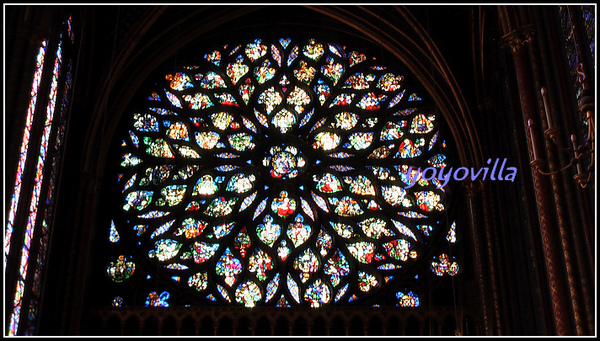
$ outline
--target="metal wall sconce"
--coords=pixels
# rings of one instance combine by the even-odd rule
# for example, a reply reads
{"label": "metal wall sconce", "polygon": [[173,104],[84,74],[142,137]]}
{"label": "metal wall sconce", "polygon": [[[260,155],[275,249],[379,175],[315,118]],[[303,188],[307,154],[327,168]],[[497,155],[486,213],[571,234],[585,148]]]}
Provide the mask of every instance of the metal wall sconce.
{"label": "metal wall sconce", "polygon": [[[582,95],[578,105],[580,111],[586,115],[585,121],[587,122],[588,130],[585,143],[581,144],[577,144],[575,133],[570,135],[570,146],[565,147],[558,139],[560,133],[553,124],[549,110],[547,98],[546,89],[542,87],[541,91],[545,112],[548,129],[545,130],[544,134],[545,138],[551,140],[558,150],[574,155],[568,164],[559,169],[545,172],[540,169],[548,162],[538,158],[536,142],[532,134],[532,128],[533,124],[530,118],[527,122],[530,136],[531,136],[533,155],[534,160],[531,163],[532,168],[541,174],[549,176],[566,171],[573,166],[576,165],[577,174],[574,176],[574,180],[584,189],[591,182],[594,170],[595,146],[594,140],[595,136],[594,103],[594,98],[591,89],[586,88],[585,83],[582,82]],[[589,159],[588,167],[584,168],[584,160]],[[581,75],[581,81],[586,75]]]}

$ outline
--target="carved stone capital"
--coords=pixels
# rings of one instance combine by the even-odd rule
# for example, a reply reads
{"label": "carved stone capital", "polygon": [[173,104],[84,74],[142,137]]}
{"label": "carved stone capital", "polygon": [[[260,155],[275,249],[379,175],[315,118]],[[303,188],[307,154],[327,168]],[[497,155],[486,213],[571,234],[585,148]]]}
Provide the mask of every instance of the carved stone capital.
{"label": "carved stone capital", "polygon": [[523,47],[531,43],[533,40],[535,32],[533,27],[523,27],[512,31],[502,37],[503,43],[503,48],[509,48],[514,54],[518,51]]}
{"label": "carved stone capital", "polygon": [[481,193],[483,189],[483,181],[481,180],[476,180],[474,181],[465,181],[461,182],[462,186],[466,189],[467,196],[471,198]]}

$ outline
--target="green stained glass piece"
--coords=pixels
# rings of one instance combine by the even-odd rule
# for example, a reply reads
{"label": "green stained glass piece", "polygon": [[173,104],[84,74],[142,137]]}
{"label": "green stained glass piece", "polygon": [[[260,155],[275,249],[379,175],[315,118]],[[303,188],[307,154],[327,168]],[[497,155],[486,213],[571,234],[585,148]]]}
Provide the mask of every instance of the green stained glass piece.
{"label": "green stained glass piece", "polygon": [[258,100],[258,104],[264,105],[265,111],[267,115],[271,114],[276,106],[282,103],[283,98],[281,94],[272,87],[267,89],[259,95]]}
{"label": "green stained glass piece", "polygon": [[364,292],[368,292],[372,289],[376,287],[380,284],[376,277],[372,274],[366,272],[360,271],[358,273],[358,285],[360,290]]}
{"label": "green stained glass piece", "polygon": [[368,237],[378,239],[385,235],[387,237],[395,235],[391,230],[387,228],[387,224],[384,220],[377,218],[368,218],[358,223],[364,234]]}
{"label": "green stained glass piece", "polygon": [[216,73],[211,71],[206,73],[205,75],[201,74],[196,74],[195,79],[199,81],[200,85],[203,89],[207,89],[226,88],[226,83],[220,75]]}
{"label": "green stained glass piece", "polygon": [[324,50],[323,45],[324,44],[318,43],[313,39],[311,39],[309,43],[302,48],[302,53],[307,57],[315,61],[318,61],[320,57],[324,54]]}
{"label": "green stained glass piece", "polygon": [[335,86],[343,74],[345,70],[344,66],[340,63],[335,61],[335,58],[327,57],[325,65],[321,66],[321,73],[331,80],[334,86]]}
{"label": "green stained glass piece", "polygon": [[233,175],[227,184],[226,189],[228,191],[238,193],[245,193],[249,191],[253,188],[253,184],[256,180],[256,176],[252,174],[248,175],[242,173],[238,173]]}
{"label": "green stained glass piece", "polygon": [[296,78],[300,81],[306,84],[309,84],[313,79],[316,73],[316,71],[314,67],[310,66],[304,61],[300,61],[299,67],[295,69],[293,73]]}
{"label": "green stained glass piece", "polygon": [[147,191],[141,190],[139,191],[134,191],[127,194],[125,198],[125,205],[123,206],[123,210],[128,211],[131,209],[141,211],[147,207],[151,203],[154,192],[152,191]]}
{"label": "green stained glass piece", "polygon": [[198,291],[203,291],[207,289],[209,284],[208,280],[208,276],[207,272],[198,272],[189,277],[188,282],[187,282],[189,287],[196,289]]}
{"label": "green stained glass piece", "polygon": [[205,132],[195,132],[195,136],[197,144],[202,148],[205,149],[213,149],[217,144],[219,142],[220,136],[217,132],[207,131],[203,131]]}
{"label": "green stained glass piece", "polygon": [[346,276],[350,275],[350,265],[348,261],[341,251],[338,249],[327,261],[324,266],[324,273],[329,276],[330,281],[333,287],[337,287],[341,283],[341,279]]}
{"label": "green stained glass piece", "polygon": [[204,212],[207,215],[211,217],[221,217],[229,215],[233,212],[233,207],[239,199],[235,197],[227,199],[224,197],[219,197],[210,202],[210,203]]}
{"label": "green stained glass piece", "polygon": [[258,83],[259,84],[263,84],[271,79],[275,76],[276,70],[276,69],[271,67],[271,64],[269,60],[265,60],[262,64],[261,66],[255,68],[254,70],[254,74],[255,78]]}
{"label": "green stained glass piece", "polygon": [[311,235],[312,229],[310,225],[304,223],[304,218],[299,213],[296,217],[294,222],[289,224],[287,230],[287,235],[293,243],[294,247],[298,247],[307,241]]}
{"label": "green stained glass piece", "polygon": [[377,88],[387,92],[396,91],[400,90],[403,82],[404,78],[403,76],[397,76],[391,73],[386,73],[380,77],[377,84]]}
{"label": "green stained glass piece", "polygon": [[152,156],[162,158],[173,158],[175,157],[171,150],[166,141],[160,138],[153,141],[150,139],[145,139],[146,144],[149,144],[149,146],[146,150],[147,153]]}
{"label": "green stained glass piece", "polygon": [[191,248],[194,262],[199,264],[207,261],[215,254],[219,247],[219,244],[213,244],[200,241],[194,243]]}
{"label": "green stained glass piece", "polygon": [[259,249],[255,249],[254,253],[249,257],[248,262],[248,269],[250,272],[255,273],[256,277],[260,282],[264,282],[268,277],[268,272],[274,268],[273,260],[269,257],[267,253]]}
{"label": "green stained glass piece", "polygon": [[165,78],[166,80],[170,81],[170,82],[169,86],[174,90],[179,91],[194,87],[191,81],[191,78],[186,74],[178,72],[174,75],[170,74],[166,75]]}
{"label": "green stained glass piece", "polygon": [[238,82],[241,77],[248,73],[249,69],[248,65],[244,64],[244,59],[240,56],[235,62],[228,64],[226,72],[231,81],[234,85]]}
{"label": "green stained glass piece", "polygon": [[267,46],[263,44],[261,44],[261,40],[257,38],[254,42],[246,45],[245,52],[248,57],[251,61],[255,61],[259,59],[264,56],[267,52]]}
{"label": "green stained glass piece", "polygon": [[362,90],[369,89],[371,82],[373,82],[375,78],[375,75],[371,74],[355,73],[357,74],[352,75],[348,77],[343,87],[344,88],[351,88],[355,90]]}
{"label": "green stained glass piece", "polygon": [[316,183],[316,188],[320,191],[324,193],[334,193],[338,192],[342,190],[342,186],[340,180],[334,175],[330,173],[326,173],[321,176],[315,175],[314,174],[313,179]]}
{"label": "green stained glass piece", "polygon": [[236,298],[236,302],[240,303],[249,308],[254,307],[257,303],[261,301],[262,297],[262,293],[260,288],[255,282],[251,281],[245,281],[237,288],[235,294]]}
{"label": "green stained glass piece", "polygon": [[182,246],[181,242],[171,239],[160,239],[155,242],[154,247],[155,248],[150,251],[149,255],[152,258],[156,257],[159,261],[164,262],[168,261],[176,256],[179,252]]}
{"label": "green stained glass piece", "polygon": [[194,95],[183,95],[182,97],[185,101],[189,103],[189,108],[193,109],[194,110],[202,110],[214,106],[209,96],[203,93],[197,93]]}
{"label": "green stained glass piece", "polygon": [[330,302],[331,298],[331,292],[328,286],[323,283],[321,279],[317,279],[314,283],[310,284],[307,288],[304,295],[304,300],[310,303],[311,307],[316,308],[321,306]]}
{"label": "green stained glass piece", "polygon": [[131,258],[124,255],[119,255],[118,257],[109,263],[106,270],[109,277],[113,282],[120,283],[130,278],[134,274],[135,270],[135,262],[132,261]]}
{"label": "green stained glass piece", "polygon": [[215,269],[216,274],[220,276],[224,279],[225,283],[231,287],[236,281],[238,276],[242,271],[242,265],[241,261],[234,256],[228,248],[227,248],[216,264]]}
{"label": "green stained glass piece", "polygon": [[256,233],[262,242],[271,247],[279,237],[281,234],[281,225],[274,223],[273,219],[270,215],[266,215],[264,219],[263,223],[257,225],[256,229]]}

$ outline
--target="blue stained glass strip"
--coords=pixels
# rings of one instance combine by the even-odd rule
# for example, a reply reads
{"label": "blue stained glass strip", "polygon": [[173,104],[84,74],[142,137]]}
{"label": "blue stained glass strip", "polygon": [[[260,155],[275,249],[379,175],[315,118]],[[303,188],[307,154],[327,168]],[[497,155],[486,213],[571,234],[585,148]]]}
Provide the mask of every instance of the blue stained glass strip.
{"label": "blue stained glass strip", "polygon": [[395,96],[390,102],[388,108],[391,108],[396,105],[400,102],[404,94],[405,90],[403,90],[403,91]]}
{"label": "blue stained glass strip", "polygon": [[301,127],[303,126],[310,120],[314,113],[314,109],[313,109],[305,115],[302,119],[299,124],[299,127]]}
{"label": "blue stained glass strip", "polygon": [[250,120],[245,117],[242,116],[243,124],[250,130],[255,133],[259,133],[258,132],[255,126]]}
{"label": "blue stained glass strip", "polygon": [[271,48],[273,59],[275,59],[279,67],[281,67],[282,60],[281,59],[281,55],[278,48],[274,45],[271,45]]}
{"label": "blue stained glass strip", "polygon": [[222,172],[229,172],[237,169],[241,167],[234,165],[221,165],[223,166],[219,166],[215,167],[215,170]]}
{"label": "blue stained glass strip", "polygon": [[300,301],[299,293],[299,289],[298,285],[293,279],[290,274],[288,274],[287,279],[288,286],[290,293],[294,299],[298,304]]}
{"label": "blue stained glass strip", "polygon": [[132,141],[136,148],[138,148],[139,144],[139,139],[130,129],[129,133]]}
{"label": "blue stained glass strip", "polygon": [[333,165],[329,167],[337,171],[344,172],[355,170],[355,168],[349,166],[343,165]]}
{"label": "blue stained glass strip", "polygon": [[166,216],[170,214],[170,212],[156,211],[150,211],[150,212],[138,216],[139,218],[148,219],[152,219],[161,217]]}
{"label": "blue stained glass strip", "polygon": [[312,209],[309,204],[304,198],[300,197],[301,201],[301,205],[304,212],[314,221],[315,219]]}
{"label": "blue stained glass strip", "polygon": [[266,207],[267,202],[268,198],[265,198],[257,207],[255,211],[253,216],[253,220],[257,218],[256,217],[262,213]]}
{"label": "blue stained glass strip", "polygon": [[288,66],[290,66],[296,58],[298,54],[298,46],[296,45],[292,50],[289,55],[287,63]]}
{"label": "blue stained glass strip", "polygon": [[398,212],[399,215],[404,217],[416,219],[427,218],[427,216],[413,211],[408,211],[410,212]]}
{"label": "blue stained glass strip", "polygon": [[392,222],[398,230],[401,233],[411,238],[416,241],[417,239],[414,233],[406,226],[400,222],[393,220],[391,220]]}
{"label": "blue stained glass strip", "polygon": [[311,195],[316,204],[325,212],[329,213],[329,210],[326,203],[324,199],[317,195],[313,192],[311,190]]}
{"label": "blue stained glass strip", "polygon": [[123,192],[124,192],[128,189],[134,184],[137,177],[137,174],[134,174],[127,182],[124,187],[122,191]]}
{"label": "blue stained glass strip", "polygon": [[346,284],[346,285],[339,290],[335,297],[334,302],[337,302],[343,297],[347,290],[349,286],[349,283]]}
{"label": "blue stained glass strip", "polygon": [[252,204],[252,203],[256,197],[258,192],[256,190],[255,192],[243,200],[243,201],[240,206],[239,211],[240,212],[244,211],[248,206]]}
{"label": "blue stained glass strip", "polygon": [[259,112],[255,110],[255,115],[258,120],[265,128],[269,128],[268,124],[268,120],[267,119],[264,115]]}
{"label": "blue stained glass strip", "polygon": [[320,120],[311,128],[310,132],[312,133],[312,132],[325,124],[325,123],[327,119],[326,117]]}
{"label": "blue stained glass strip", "polygon": [[220,154],[215,154],[216,157],[228,159],[236,158],[240,157],[239,155],[231,153],[218,153]]}
{"label": "blue stained glass strip", "polygon": [[154,237],[158,236],[164,233],[169,230],[169,229],[173,224],[175,221],[176,220],[172,220],[162,225],[156,230],[151,234],[150,239],[154,239]]}
{"label": "blue stained glass strip", "polygon": [[167,96],[172,105],[178,108],[182,108],[182,106],[180,100],[174,95],[165,89],[164,88],[165,93]]}
{"label": "blue stained glass strip", "polygon": [[267,291],[265,298],[265,302],[267,302],[271,300],[274,296],[278,288],[279,284],[279,280],[280,274],[278,273],[277,272],[272,281],[268,284],[266,289]]}

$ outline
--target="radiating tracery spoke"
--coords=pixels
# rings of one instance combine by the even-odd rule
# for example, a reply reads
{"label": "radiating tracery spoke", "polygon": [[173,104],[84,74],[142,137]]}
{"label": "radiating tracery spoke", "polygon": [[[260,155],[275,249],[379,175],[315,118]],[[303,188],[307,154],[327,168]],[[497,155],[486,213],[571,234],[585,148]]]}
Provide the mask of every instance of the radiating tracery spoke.
{"label": "radiating tracery spoke", "polygon": [[[374,63],[364,55],[337,45],[310,40],[294,44],[287,38],[271,44],[258,39],[246,45],[230,46],[205,54],[203,63],[183,67],[177,72],[166,75],[163,86],[157,87],[147,99],[147,110],[132,113],[128,134],[123,141],[120,178],[123,184],[120,209],[125,218],[115,229],[115,233],[132,233],[147,256],[175,281],[208,299],[252,306],[267,305],[284,306],[302,304],[316,307],[337,302],[347,302],[373,292],[419,257],[432,225],[415,225],[445,211],[445,191],[436,179],[424,180],[416,176],[416,167],[445,167],[445,156],[439,153],[436,117],[417,94],[406,87],[404,76]],[[123,281],[133,274],[134,264],[113,262],[107,270],[116,281]],[[442,271],[442,260],[435,265],[438,272]],[[402,302],[414,302],[403,294]]]}

